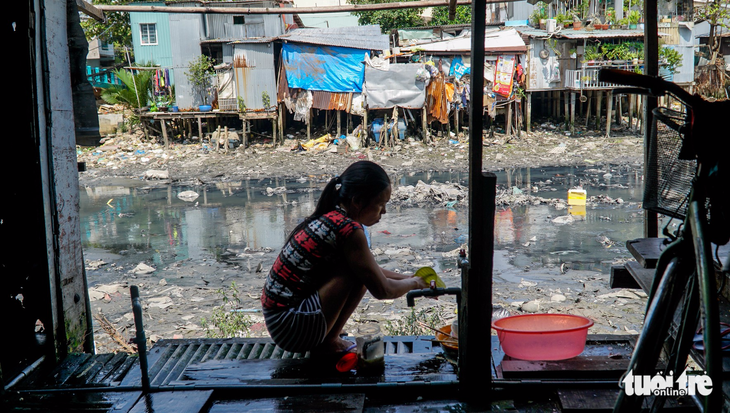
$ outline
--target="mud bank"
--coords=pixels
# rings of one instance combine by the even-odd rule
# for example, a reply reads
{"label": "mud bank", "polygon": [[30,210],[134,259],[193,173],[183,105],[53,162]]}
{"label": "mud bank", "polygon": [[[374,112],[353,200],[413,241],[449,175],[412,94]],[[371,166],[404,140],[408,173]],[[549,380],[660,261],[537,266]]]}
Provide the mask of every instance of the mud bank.
{"label": "mud bank", "polygon": [[[236,284],[240,301],[233,312],[247,317],[252,323],[247,335],[266,336],[259,310],[259,297],[264,278],[278,251],[272,249],[250,250],[201,251],[201,255],[167,265],[155,265],[142,259],[138,251],[131,247],[127,250],[113,252],[88,248],[84,252],[95,326],[95,340],[98,352],[123,350],[121,342],[130,338],[134,329],[129,292],[129,285],[139,285],[144,309],[147,337],[153,342],[163,338],[187,338],[204,337],[214,313],[224,302],[222,292],[231,293],[230,285]],[[430,146],[408,138],[393,149],[365,148],[357,150],[332,147],[323,151],[297,151],[299,141],[287,140],[281,147],[274,147],[264,141],[254,143],[247,148],[216,151],[203,142],[180,142],[166,148],[156,143],[145,141],[138,134],[108,138],[100,147],[79,149],[78,160],[86,164],[86,170],[78,175],[81,187],[100,186],[123,179],[139,180],[143,185],[198,184],[267,178],[327,177],[337,174],[352,162],[363,159],[373,160],[392,173],[432,171],[468,171],[468,143],[463,139],[441,140]],[[494,281],[494,303],[512,312],[562,312],[587,316],[595,321],[593,333],[626,334],[640,330],[646,297],[637,290],[613,290],[609,288],[609,275],[595,271],[567,269],[557,265],[529,268],[510,264],[511,251],[495,251]],[[484,142],[484,170],[493,171],[510,168],[560,166],[641,165],[643,157],[643,139],[619,130],[612,139],[584,131],[571,137],[549,129],[509,138],[498,134]],[[385,333],[400,326],[411,311],[403,299],[378,301],[367,295],[345,330],[355,332],[363,325],[377,323]],[[379,264],[389,269],[407,273],[445,258],[455,260],[458,249],[439,253],[429,248],[406,248],[380,244],[373,251]],[[438,300],[422,299],[417,301],[416,312],[429,310],[448,322],[456,316],[454,300],[445,297]],[[448,286],[460,286],[460,274],[455,268],[445,268],[440,274]],[[504,193],[503,202],[507,205],[522,202],[553,202]],[[402,207],[419,207],[411,193],[400,200]]]}

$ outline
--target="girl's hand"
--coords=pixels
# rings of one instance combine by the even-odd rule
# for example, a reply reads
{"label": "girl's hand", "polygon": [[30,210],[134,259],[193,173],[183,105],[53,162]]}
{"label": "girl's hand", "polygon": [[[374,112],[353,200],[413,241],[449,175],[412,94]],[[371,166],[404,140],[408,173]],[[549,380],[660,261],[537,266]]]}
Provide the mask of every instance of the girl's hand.
{"label": "girl's hand", "polygon": [[412,278],[417,280],[417,287],[414,289],[423,289],[430,288],[430,285],[422,278],[414,275]]}

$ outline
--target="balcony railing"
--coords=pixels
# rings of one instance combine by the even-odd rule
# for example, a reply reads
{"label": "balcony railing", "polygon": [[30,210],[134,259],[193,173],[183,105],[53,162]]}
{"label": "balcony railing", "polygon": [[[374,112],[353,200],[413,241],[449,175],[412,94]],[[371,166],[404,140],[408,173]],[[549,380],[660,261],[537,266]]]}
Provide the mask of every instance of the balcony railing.
{"label": "balcony railing", "polygon": [[598,76],[599,69],[605,68],[620,69],[622,70],[633,71],[638,67],[642,67],[644,64],[637,64],[635,65],[631,63],[621,64],[614,62],[604,62],[607,64],[599,64],[603,62],[593,62],[592,66],[576,70],[566,70],[564,87],[570,89],[605,89],[609,88],[620,87],[620,85],[599,81]]}
{"label": "balcony railing", "polygon": [[[638,68],[641,73],[643,70],[643,63],[632,64],[628,62],[624,64],[613,61],[608,62],[590,62],[588,67],[576,70],[566,70],[565,77],[564,87],[568,89],[605,89],[621,87],[621,85],[599,81],[598,76],[598,72],[603,68],[608,68],[625,70],[630,71],[636,71]],[[673,75],[660,63],[659,75],[666,80],[673,81]]]}

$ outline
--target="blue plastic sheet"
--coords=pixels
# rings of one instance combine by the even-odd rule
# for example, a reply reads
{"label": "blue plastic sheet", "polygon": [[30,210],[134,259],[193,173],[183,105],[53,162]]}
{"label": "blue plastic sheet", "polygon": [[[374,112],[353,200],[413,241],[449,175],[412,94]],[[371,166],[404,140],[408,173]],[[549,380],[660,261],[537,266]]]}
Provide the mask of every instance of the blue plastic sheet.
{"label": "blue plastic sheet", "polygon": [[330,46],[309,45],[285,43],[282,48],[287,81],[290,88],[297,88],[333,92],[362,92],[365,67],[363,63],[367,50]]}

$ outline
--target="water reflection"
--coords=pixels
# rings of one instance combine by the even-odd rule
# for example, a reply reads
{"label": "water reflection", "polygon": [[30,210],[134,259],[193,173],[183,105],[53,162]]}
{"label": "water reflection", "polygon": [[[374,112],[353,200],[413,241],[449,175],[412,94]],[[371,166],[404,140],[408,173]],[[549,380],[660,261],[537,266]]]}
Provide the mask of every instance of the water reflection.
{"label": "water reflection", "polygon": [[[147,254],[157,265],[166,265],[179,260],[215,258],[248,250],[279,249],[292,228],[313,210],[326,178],[309,177],[297,180],[267,179],[220,183],[206,186],[185,186],[145,187],[137,180],[114,186],[82,188],[80,203],[84,248],[95,247],[115,252],[133,251]],[[570,260],[586,268],[607,269],[611,260],[625,253],[624,241],[642,236],[642,216],[639,205],[643,183],[639,171],[581,168],[526,168],[498,172],[498,184],[503,188],[514,188],[548,198],[565,198],[569,187],[581,185],[588,190],[588,196],[602,195],[625,200],[623,205],[604,204],[586,209],[575,223],[562,225],[553,223],[554,218],[571,213],[546,205],[529,205],[510,208],[498,208],[495,215],[495,248],[510,251],[513,265],[528,267],[558,264],[567,259],[560,251],[571,251]],[[468,212],[466,204],[458,204],[453,207],[391,208],[378,225],[371,228],[373,246],[407,246],[435,251],[452,251],[468,241]],[[393,180],[395,185],[415,185],[419,179],[426,182],[454,182],[466,185],[467,173],[424,173],[396,175]],[[186,191],[193,191],[199,195],[194,201],[184,201],[177,196]]]}

